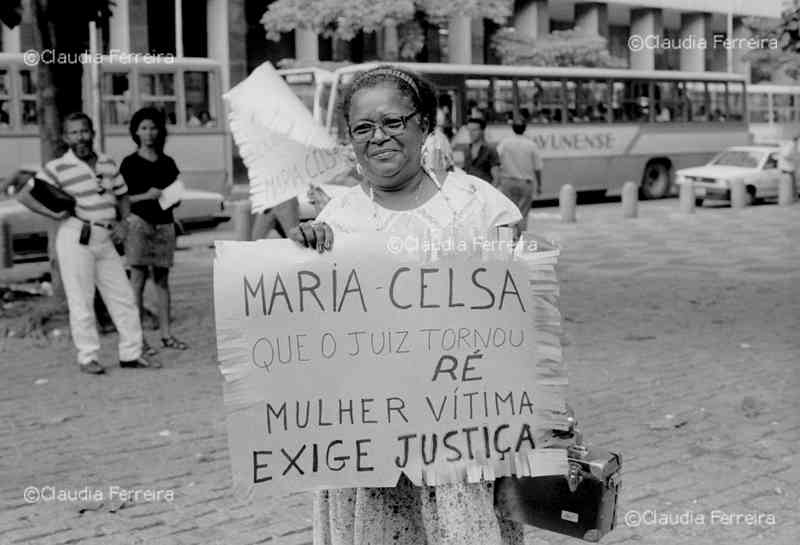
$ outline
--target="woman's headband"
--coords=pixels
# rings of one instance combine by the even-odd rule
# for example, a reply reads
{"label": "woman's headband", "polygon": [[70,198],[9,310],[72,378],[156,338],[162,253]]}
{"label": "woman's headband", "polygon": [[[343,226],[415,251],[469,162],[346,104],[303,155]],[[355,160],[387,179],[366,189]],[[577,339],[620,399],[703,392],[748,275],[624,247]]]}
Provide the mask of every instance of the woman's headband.
{"label": "woman's headband", "polygon": [[410,86],[418,100],[422,99],[417,85],[413,79],[405,73],[395,69],[389,68],[379,68],[365,75],[374,76],[386,76],[395,78],[405,83]]}

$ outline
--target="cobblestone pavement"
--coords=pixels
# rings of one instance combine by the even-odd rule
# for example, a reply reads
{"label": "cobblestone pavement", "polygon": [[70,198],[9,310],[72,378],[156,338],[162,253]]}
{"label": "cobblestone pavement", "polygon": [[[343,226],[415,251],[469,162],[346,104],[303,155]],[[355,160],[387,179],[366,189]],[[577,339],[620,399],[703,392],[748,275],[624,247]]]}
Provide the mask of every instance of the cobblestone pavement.
{"label": "cobblestone pavement", "polygon": [[[563,245],[560,269],[571,399],[590,443],[623,452],[624,469],[618,529],[603,542],[647,545],[740,543],[795,544],[800,538],[798,491],[800,484],[800,336],[797,332],[800,297],[800,207],[757,206],[743,210],[704,207],[691,216],[678,214],[676,199],[640,204],[640,219],[622,220],[619,202],[580,207],[578,224],[560,224],[553,209],[534,209],[529,228]],[[186,353],[160,353],[166,367],[159,371],[122,370],[115,366],[114,335],[103,339],[103,362],[111,369],[107,376],[91,377],[77,373],[69,340],[4,339],[0,360],[0,544],[66,545],[297,544],[311,543],[309,495],[299,494],[246,505],[232,498],[220,375],[216,367],[211,299],[211,252],[206,234],[183,239],[173,279],[176,334],[192,346]],[[103,491],[104,501],[51,501],[27,504],[22,493],[29,486]],[[121,502],[120,494],[109,500],[110,487],[173,490],[174,500]],[[527,536],[531,545],[579,543],[535,528]],[[761,513],[761,522],[719,517]],[[637,513],[645,515],[641,526],[635,527]]]}

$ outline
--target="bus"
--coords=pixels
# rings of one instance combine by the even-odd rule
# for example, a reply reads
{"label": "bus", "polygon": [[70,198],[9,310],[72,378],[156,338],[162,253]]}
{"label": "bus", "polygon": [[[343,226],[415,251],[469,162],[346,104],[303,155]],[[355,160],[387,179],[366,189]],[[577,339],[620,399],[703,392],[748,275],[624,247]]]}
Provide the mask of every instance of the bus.
{"label": "bus", "polygon": [[278,71],[287,84],[313,114],[315,121],[323,124],[326,117],[333,73],[320,68],[293,68],[291,69],[282,69]]}
{"label": "bus", "polygon": [[800,135],[800,85],[755,84],[747,86],[747,94],[750,129],[756,142],[770,142],[790,140]]}
{"label": "bus", "polygon": [[[132,114],[141,107],[150,106],[158,108],[166,115],[169,134],[166,151],[176,160],[182,173],[181,178],[188,188],[227,194],[231,182],[232,158],[231,142],[223,112],[220,64],[206,58],[172,58],[158,62],[125,62],[126,56],[104,57],[99,66],[105,151],[119,161],[134,150],[128,126]],[[40,163],[40,149],[36,68],[25,64],[21,53],[3,53],[0,58],[0,177],[5,177],[23,165]],[[89,65],[84,65],[83,98],[88,112],[91,94]]]}
{"label": "bus", "polygon": [[[529,67],[427,63],[393,63],[397,66],[416,71],[434,84],[446,121],[445,131],[452,131],[456,162],[463,159],[468,137],[465,126],[468,119],[479,116],[487,121],[486,139],[493,144],[510,133],[512,119],[524,119],[529,126],[525,134],[536,143],[543,159],[542,199],[556,198],[562,185],[570,183],[579,191],[619,194],[625,181],[638,182],[644,198],[661,198],[674,192],[673,173],[681,168],[703,164],[724,147],[749,143],[744,77],[736,74],[589,68]],[[326,110],[315,113],[340,140],[346,140],[347,135],[340,103],[345,89],[357,74],[383,63],[365,63],[338,68],[322,85],[321,96],[329,96]]]}

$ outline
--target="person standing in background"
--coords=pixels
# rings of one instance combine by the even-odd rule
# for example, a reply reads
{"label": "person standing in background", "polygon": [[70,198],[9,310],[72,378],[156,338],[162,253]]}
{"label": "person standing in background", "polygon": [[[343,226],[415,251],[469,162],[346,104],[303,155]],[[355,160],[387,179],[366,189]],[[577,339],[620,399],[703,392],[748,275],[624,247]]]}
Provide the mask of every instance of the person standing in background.
{"label": "person standing in background", "polygon": [[487,143],[485,139],[486,120],[479,118],[472,118],[467,121],[467,126],[469,133],[470,142],[465,155],[463,170],[468,174],[482,179],[490,183],[494,184],[498,174],[498,169],[500,162],[496,150]]}
{"label": "person standing in background", "polygon": [[[56,239],[58,261],[67,300],[72,337],[77,349],[77,359],[82,373],[103,374],[106,370],[98,361],[100,346],[93,305],[95,286],[99,289],[119,333],[119,363],[121,367],[140,368],[160,368],[160,362],[146,359],[142,352],[142,332],[134,295],[124,269],[123,262],[114,245],[125,239],[130,206],[127,186],[111,157],[95,153],[93,145],[94,132],[91,118],[82,111],[67,115],[64,121],[64,141],[70,148],[63,156],[48,162],[18,195],[18,201],[35,212],[60,221]],[[30,194],[36,180],[56,186],[74,197],[76,202],[75,212],[53,213]]]}
{"label": "person standing in background", "polygon": [[[158,316],[162,347],[186,351],[188,345],[171,334],[170,317],[171,302],[168,278],[170,269],[173,265],[176,237],[172,208],[162,209],[159,201],[162,191],[178,179],[179,171],[174,160],[163,151],[167,135],[166,124],[163,114],[154,108],[142,108],[133,114],[129,128],[130,134],[138,149],[123,160],[120,170],[128,184],[132,207],[128,222],[130,226],[126,240],[125,251],[127,262],[131,269],[131,281],[142,320],[144,316],[143,295],[146,282],[151,271],[157,294]],[[144,348],[146,355],[153,355],[157,351],[145,341]]]}
{"label": "person standing in background", "polygon": [[514,134],[502,140],[498,145],[498,152],[500,163],[500,172],[498,189],[519,207],[523,219],[516,227],[518,234],[527,228],[527,219],[534,195],[541,195],[541,178],[542,162],[536,146],[532,140],[524,136],[526,124],[516,119],[512,126]]}

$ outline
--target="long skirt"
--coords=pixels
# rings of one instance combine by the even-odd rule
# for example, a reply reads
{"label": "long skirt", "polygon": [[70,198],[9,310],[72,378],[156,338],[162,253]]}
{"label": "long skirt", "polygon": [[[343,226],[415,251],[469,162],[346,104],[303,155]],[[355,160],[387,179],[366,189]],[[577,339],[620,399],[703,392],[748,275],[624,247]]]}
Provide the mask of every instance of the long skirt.
{"label": "long skirt", "polygon": [[416,487],[403,474],[396,488],[357,488],[316,491],[314,499],[314,545],[523,545],[523,532],[520,524],[505,520],[499,520],[494,511],[494,482],[463,483]]}

